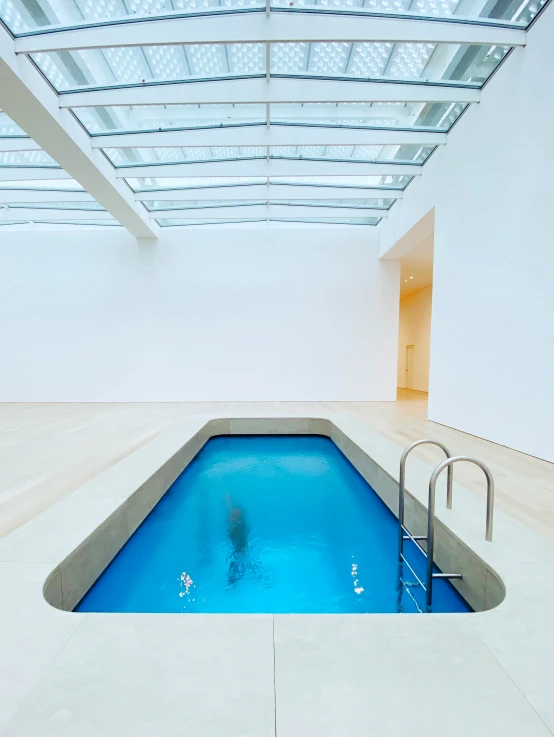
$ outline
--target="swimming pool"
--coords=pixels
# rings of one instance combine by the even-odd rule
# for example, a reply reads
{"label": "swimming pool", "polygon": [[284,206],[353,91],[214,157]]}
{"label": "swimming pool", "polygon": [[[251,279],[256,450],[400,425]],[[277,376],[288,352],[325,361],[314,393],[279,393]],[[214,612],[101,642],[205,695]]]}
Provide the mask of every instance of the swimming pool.
{"label": "swimming pool", "polygon": [[[416,586],[410,587],[411,597],[399,582],[396,518],[330,439],[319,436],[223,436],[212,438],[194,458],[76,607],[77,612],[269,613],[412,613],[424,608],[424,593]],[[472,610],[447,580],[436,581],[432,612],[463,612]],[[406,545],[406,555],[418,574],[423,574],[424,560],[420,553]],[[402,577],[409,580],[409,574],[403,570]]]}

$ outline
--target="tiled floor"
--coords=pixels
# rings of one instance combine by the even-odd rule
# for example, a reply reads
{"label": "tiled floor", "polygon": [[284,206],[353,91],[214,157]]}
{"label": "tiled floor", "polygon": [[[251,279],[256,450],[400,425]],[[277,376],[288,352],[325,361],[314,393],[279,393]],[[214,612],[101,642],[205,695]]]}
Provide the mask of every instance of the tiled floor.
{"label": "tiled floor", "polygon": [[[207,412],[238,413],[289,412],[293,415],[348,414],[367,424],[401,448],[422,437],[431,437],[445,442],[454,454],[477,455],[489,465],[495,477],[497,506],[554,542],[554,465],[427,420],[426,394],[400,389],[397,402],[300,402],[117,404],[0,404],[0,536],[4,536],[102,471],[188,415]],[[456,475],[463,484],[477,493],[484,494],[483,478],[479,468],[457,465]],[[441,452],[430,445],[414,451],[417,456],[430,463],[441,460]]]}
{"label": "tiled floor", "polygon": [[[73,485],[79,473],[94,475],[103,466],[112,466],[100,477],[0,541],[0,734],[4,737],[165,737],[379,737],[402,737],[407,733],[436,737],[551,737],[554,732],[554,637],[550,621],[554,595],[548,583],[554,557],[554,546],[501,511],[496,513],[493,543],[484,541],[484,502],[457,481],[453,510],[445,510],[443,496],[436,515],[504,580],[507,594],[501,605],[489,611],[470,614],[410,615],[176,615],[67,613],[46,604],[41,591],[47,575],[97,533],[99,523],[121,509],[122,499],[140,487],[205,425],[207,417],[191,417],[116,467],[113,455],[124,455],[157,422],[155,433],[191,410],[171,405],[49,408],[42,429],[33,429],[37,451],[42,433],[52,452],[47,468],[63,479],[64,468],[73,469]],[[353,442],[357,452],[370,455],[388,477],[397,478],[399,448],[409,440],[405,435],[436,427],[417,417],[424,404],[416,402],[348,406],[345,413],[332,405],[333,421]],[[408,489],[424,502],[430,467],[424,459],[412,459]],[[498,453],[523,477],[526,464],[542,464],[501,448]],[[492,445],[469,437],[465,442],[476,444],[497,462]],[[38,408],[28,408],[27,421],[31,427]],[[456,433],[449,440],[461,444],[467,436]],[[296,411],[318,414],[324,410],[302,407]],[[231,406],[222,411],[240,415],[240,408]],[[18,459],[27,445],[21,434]],[[86,558],[88,569],[94,556],[92,547]],[[384,437],[383,424],[394,439]],[[51,423],[57,432],[44,432]],[[10,501],[17,507],[17,492]]]}

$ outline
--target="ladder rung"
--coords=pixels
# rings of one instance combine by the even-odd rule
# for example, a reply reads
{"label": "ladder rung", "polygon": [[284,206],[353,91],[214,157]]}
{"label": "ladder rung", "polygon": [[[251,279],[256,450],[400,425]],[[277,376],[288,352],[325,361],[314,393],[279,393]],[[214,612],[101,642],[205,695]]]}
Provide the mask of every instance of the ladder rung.
{"label": "ladder rung", "polygon": [[405,540],[411,540],[415,541],[422,540],[426,540],[428,536],[414,536],[410,534],[406,535],[404,535],[403,538]]}
{"label": "ladder rung", "polygon": [[462,579],[462,574],[456,573],[434,573],[432,574],[433,578],[452,579]]}

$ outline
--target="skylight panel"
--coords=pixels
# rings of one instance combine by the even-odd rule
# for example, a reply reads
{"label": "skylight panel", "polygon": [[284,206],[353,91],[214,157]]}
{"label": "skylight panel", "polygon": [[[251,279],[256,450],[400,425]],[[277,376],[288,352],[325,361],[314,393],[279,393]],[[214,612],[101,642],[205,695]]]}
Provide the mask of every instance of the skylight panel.
{"label": "skylight panel", "polygon": [[140,47],[119,47],[99,49],[67,51],[62,53],[50,52],[31,54],[32,59],[58,92],[91,88],[139,85],[156,82],[261,76],[265,75],[265,44],[250,43],[246,44],[204,44]]}
{"label": "skylight panel", "polygon": [[184,226],[215,225],[224,225],[246,223],[265,222],[266,219],[258,218],[246,219],[244,218],[236,219],[176,219],[158,218],[156,221],[161,227]]}
{"label": "skylight panel", "polygon": [[[357,79],[447,83],[451,81],[462,82],[475,87],[480,87],[508,52],[510,48],[494,46],[416,43],[371,42],[339,43],[331,42],[319,43],[277,43],[271,45],[271,74],[277,76]],[[437,53],[439,58],[436,64],[432,62]]]}
{"label": "skylight panel", "polygon": [[147,200],[142,202],[149,211],[178,209],[179,210],[188,209],[192,210],[219,207],[254,206],[266,204],[266,200],[197,200]]}
{"label": "skylight panel", "polygon": [[340,208],[367,209],[379,209],[388,210],[396,200],[390,199],[329,199],[331,200],[320,199],[316,200],[272,200],[270,204],[278,205],[297,206],[323,207],[328,208]]}
{"label": "skylight panel", "polygon": [[104,148],[104,152],[116,167],[154,164],[233,160],[261,158],[266,158],[266,147],[249,147],[221,146],[219,147],[168,147],[146,148]]}
{"label": "skylight panel", "polygon": [[229,126],[266,124],[266,106],[262,104],[229,104],[225,105],[209,104],[204,105],[188,104],[186,105],[153,105],[96,107],[74,108],[73,112],[90,134],[148,132],[205,128],[219,128]]}
{"label": "skylight panel", "polygon": [[43,190],[52,191],[66,191],[79,192],[84,191],[82,186],[72,179],[55,179],[51,180],[43,179],[38,180],[16,180],[10,181],[4,180],[0,180],[0,189],[19,190],[34,190],[39,191]]}
{"label": "skylight panel", "polygon": [[291,4],[290,0],[271,0],[272,9],[290,12],[296,12],[310,10],[321,12],[346,12],[375,14],[398,15],[424,19],[455,19],[484,20],[489,19],[511,25],[526,27],[546,4],[547,0],[521,2],[514,0],[503,3],[491,3],[481,2],[470,6],[458,0],[391,0],[296,0]]}
{"label": "skylight panel", "polygon": [[[85,201],[81,202],[71,201],[33,201],[30,202],[9,203],[3,206],[10,210],[25,209],[40,209],[53,210],[62,209],[66,210],[105,211],[105,209],[98,203],[94,201]],[[0,204],[2,198],[0,193]]]}
{"label": "skylight panel", "polygon": [[0,137],[28,137],[24,131],[13,121],[4,112],[0,111]]}
{"label": "skylight panel", "polygon": [[72,0],[72,2],[57,2],[45,0],[30,3],[26,0],[0,0],[0,16],[12,33],[17,34],[54,26],[70,28],[79,25],[106,23],[123,20],[132,21],[138,18],[149,18],[193,14],[208,10],[212,12],[223,11],[241,11],[265,7],[265,3],[260,0],[188,0],[128,0],[124,3],[119,0]]}
{"label": "skylight panel", "polygon": [[126,178],[126,181],[134,192],[140,192],[163,191],[177,189],[189,190],[192,189],[207,189],[211,187],[221,187],[226,186],[230,187],[241,186],[246,187],[253,185],[266,184],[266,178],[256,177],[180,177],[176,178]]}
{"label": "skylight panel", "polygon": [[422,146],[410,144],[401,146],[387,145],[370,145],[348,146],[335,145],[329,146],[278,146],[270,147],[270,157],[274,158],[297,159],[318,159],[338,161],[375,162],[415,163],[419,164],[423,163],[433,150],[435,146]]}
{"label": "skylight panel", "polygon": [[391,175],[387,176],[311,176],[307,177],[303,176],[293,177],[269,177],[269,184],[284,185],[288,187],[299,186],[337,187],[354,188],[373,188],[394,189],[403,190],[411,180],[412,176],[402,175]]}
{"label": "skylight panel", "polygon": [[296,218],[292,217],[290,218],[273,218],[272,221],[277,222],[304,223],[320,224],[339,225],[362,225],[375,226],[379,223],[381,218],[372,217],[362,218],[331,218],[333,217],[321,218]]}
{"label": "skylight panel", "polygon": [[272,104],[270,108],[270,123],[282,125],[363,128],[386,128],[398,130],[424,130],[447,131],[467,106],[462,103],[393,103],[306,103]]}
{"label": "skylight panel", "polygon": [[38,167],[61,168],[47,153],[41,150],[34,150],[32,151],[20,151],[0,152],[0,166],[9,167]]}

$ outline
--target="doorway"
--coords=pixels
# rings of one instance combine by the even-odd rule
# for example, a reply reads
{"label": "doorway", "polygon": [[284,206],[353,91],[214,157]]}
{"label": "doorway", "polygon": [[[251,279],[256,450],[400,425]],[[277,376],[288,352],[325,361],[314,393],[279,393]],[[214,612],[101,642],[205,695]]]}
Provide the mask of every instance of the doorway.
{"label": "doorway", "polygon": [[405,378],[405,388],[410,389],[414,389],[414,345],[406,345]]}

